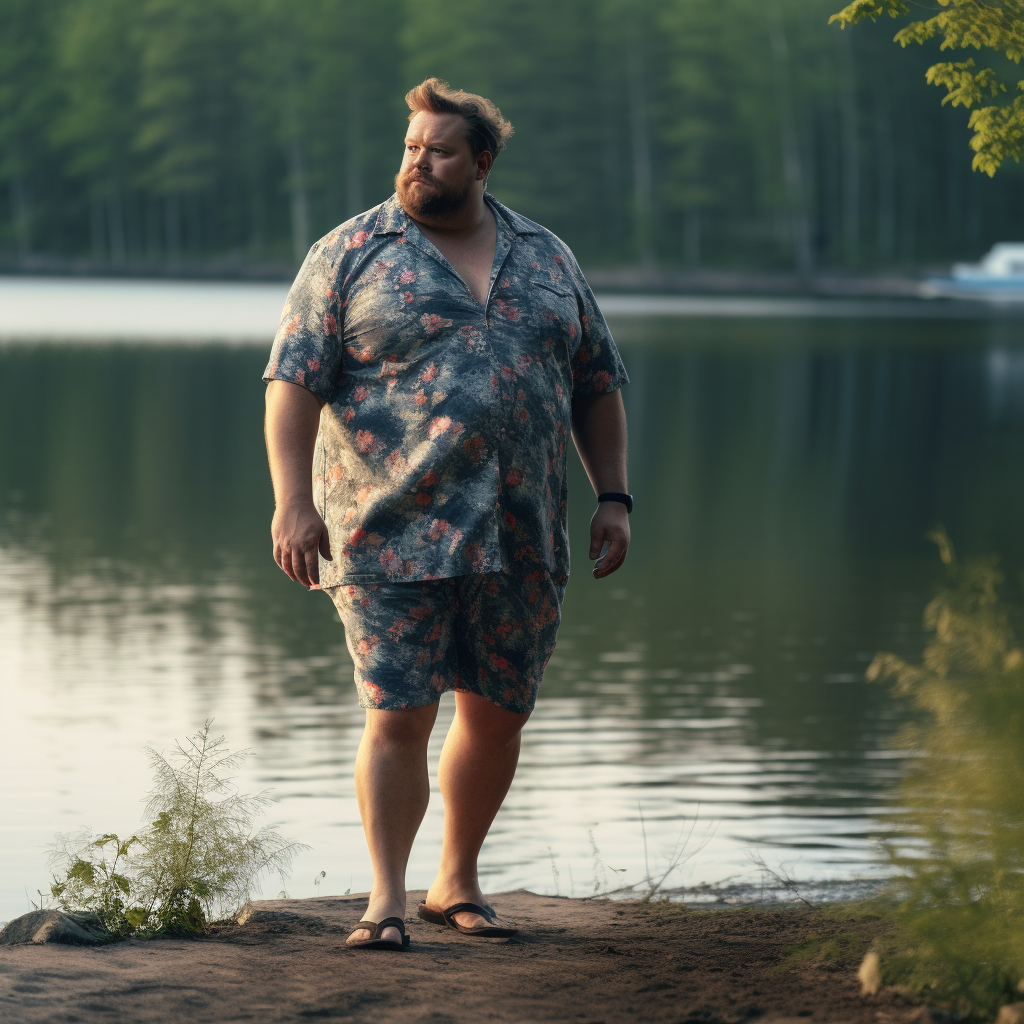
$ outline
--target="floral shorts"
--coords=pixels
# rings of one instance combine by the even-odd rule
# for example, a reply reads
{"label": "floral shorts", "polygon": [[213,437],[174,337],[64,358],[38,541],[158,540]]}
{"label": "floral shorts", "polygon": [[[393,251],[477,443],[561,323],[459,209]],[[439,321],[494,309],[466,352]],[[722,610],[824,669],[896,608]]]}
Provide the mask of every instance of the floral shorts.
{"label": "floral shorts", "polygon": [[472,692],[511,712],[526,713],[533,709],[543,673],[555,645],[564,588],[543,569],[527,573],[500,571],[410,583],[382,582],[345,584],[327,589],[340,614],[355,667],[355,678],[362,707],[386,710],[410,708],[433,704],[446,691]]}

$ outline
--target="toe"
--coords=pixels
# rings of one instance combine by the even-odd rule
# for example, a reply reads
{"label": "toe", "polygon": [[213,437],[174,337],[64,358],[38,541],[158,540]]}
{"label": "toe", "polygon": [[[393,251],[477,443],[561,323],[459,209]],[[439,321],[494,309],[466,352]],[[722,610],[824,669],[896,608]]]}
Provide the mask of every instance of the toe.
{"label": "toe", "polygon": [[452,916],[456,923],[465,928],[474,928],[486,926],[490,923],[484,918],[477,914],[469,912],[460,912]]}
{"label": "toe", "polygon": [[[346,941],[347,945],[371,939],[373,935],[371,931],[364,928],[353,931]],[[402,943],[402,934],[396,927],[386,927],[379,937],[384,940],[398,943]]]}

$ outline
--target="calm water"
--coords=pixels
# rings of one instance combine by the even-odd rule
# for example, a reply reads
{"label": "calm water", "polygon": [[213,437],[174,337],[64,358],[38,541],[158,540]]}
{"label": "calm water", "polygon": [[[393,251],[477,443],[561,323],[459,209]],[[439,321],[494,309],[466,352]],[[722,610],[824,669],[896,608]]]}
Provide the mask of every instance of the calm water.
{"label": "calm water", "polygon": [[[753,856],[806,880],[865,878],[882,871],[875,838],[887,828],[886,798],[902,768],[892,737],[909,712],[862,673],[879,648],[916,658],[922,646],[921,612],[940,574],[925,531],[942,521],[964,554],[999,551],[1014,571],[1023,564],[1024,342],[1021,320],[718,319],[614,320],[633,382],[625,393],[631,422],[634,549],[624,570],[599,584],[586,572],[586,526],[593,505],[582,470],[574,466],[570,515],[576,556],[558,647],[527,733],[519,776],[483,852],[486,886],[581,894],[659,872],[692,825],[686,860],[668,882],[677,886],[757,879]],[[22,912],[47,879],[46,850],[57,830],[129,830],[138,824],[149,777],[143,745],[165,748],[213,717],[232,747],[253,750],[240,786],[272,789],[282,831],[310,845],[286,885],[290,895],[312,895],[314,875],[327,871],[321,893],[368,889],[370,876],[354,799],[351,766],[361,724],[340,624],[328,599],[289,583],[268,556],[271,497],[261,443],[263,348],[47,346],[0,348],[0,920]],[[425,887],[438,853],[441,807],[436,797],[413,855],[410,883]]]}

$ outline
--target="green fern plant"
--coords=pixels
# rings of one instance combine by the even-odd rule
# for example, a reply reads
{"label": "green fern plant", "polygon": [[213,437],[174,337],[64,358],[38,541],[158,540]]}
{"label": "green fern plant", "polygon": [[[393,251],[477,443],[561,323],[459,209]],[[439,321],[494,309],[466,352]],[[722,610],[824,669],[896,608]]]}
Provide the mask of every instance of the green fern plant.
{"label": "green fern plant", "polygon": [[269,801],[265,794],[251,796],[237,793],[230,776],[242,764],[245,754],[227,752],[224,737],[212,739],[209,720],[200,732],[177,745],[169,757],[147,747],[156,782],[145,809],[151,824],[124,841],[111,832],[97,837],[59,837],[53,860],[64,867],[63,877],[55,876],[50,891],[63,910],[97,912],[112,935],[149,937],[201,933],[216,914],[231,911],[249,899],[264,872],[286,873],[302,845],[285,839],[270,827],[256,828],[255,821],[264,814]]}

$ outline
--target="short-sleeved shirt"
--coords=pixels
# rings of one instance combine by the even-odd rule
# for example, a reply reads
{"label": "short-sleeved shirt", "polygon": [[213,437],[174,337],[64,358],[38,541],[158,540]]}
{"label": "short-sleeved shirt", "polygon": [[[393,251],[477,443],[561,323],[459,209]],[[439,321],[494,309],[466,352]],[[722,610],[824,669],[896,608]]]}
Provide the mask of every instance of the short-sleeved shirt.
{"label": "short-sleeved shirt", "polygon": [[552,233],[487,196],[498,229],[486,303],[480,304],[441,253],[407,215],[396,197],[336,228],[312,247],[289,293],[264,379],[300,384],[324,400],[313,465],[314,500],[327,525],[333,560],[320,560],[321,587],[386,580],[411,582],[514,568],[545,567],[556,579],[568,577],[567,458],[573,399],[618,390],[628,379],[606,322],[569,248]]}

